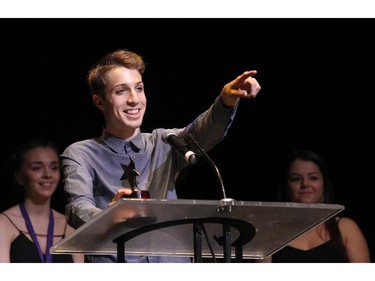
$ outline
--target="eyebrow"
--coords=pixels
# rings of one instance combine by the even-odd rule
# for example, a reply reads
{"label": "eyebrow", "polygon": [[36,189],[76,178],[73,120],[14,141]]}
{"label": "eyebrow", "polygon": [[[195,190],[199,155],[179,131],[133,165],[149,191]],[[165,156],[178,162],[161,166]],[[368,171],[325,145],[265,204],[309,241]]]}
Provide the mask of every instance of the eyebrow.
{"label": "eyebrow", "polygon": [[[317,171],[313,171],[315,172],[309,172],[308,175],[313,175],[314,174],[321,175],[321,173]],[[293,173],[289,173],[288,176],[298,175],[302,175],[299,173],[295,172]]]}
{"label": "eyebrow", "polygon": [[[45,162],[41,161],[33,161],[35,162],[30,162],[29,165],[38,164],[42,164]],[[49,164],[59,164],[59,161],[51,161],[53,162],[49,162]]]}
{"label": "eyebrow", "polygon": [[[126,83],[118,83],[120,84],[115,84],[114,87],[120,86],[124,86],[124,85],[128,86],[130,84]],[[137,85],[139,84],[143,84],[143,80],[141,80],[137,82],[134,83]]]}

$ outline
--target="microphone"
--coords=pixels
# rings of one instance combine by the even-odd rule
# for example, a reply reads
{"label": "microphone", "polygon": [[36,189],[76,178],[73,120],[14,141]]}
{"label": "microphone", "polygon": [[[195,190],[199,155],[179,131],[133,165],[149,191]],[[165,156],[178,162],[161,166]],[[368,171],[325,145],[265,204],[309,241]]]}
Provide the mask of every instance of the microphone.
{"label": "microphone", "polygon": [[195,153],[191,150],[185,140],[179,138],[173,130],[169,129],[170,130],[165,130],[162,134],[162,140],[167,143],[171,145],[174,148],[179,151],[183,154],[185,159],[190,165],[194,165],[198,162],[198,158]]}

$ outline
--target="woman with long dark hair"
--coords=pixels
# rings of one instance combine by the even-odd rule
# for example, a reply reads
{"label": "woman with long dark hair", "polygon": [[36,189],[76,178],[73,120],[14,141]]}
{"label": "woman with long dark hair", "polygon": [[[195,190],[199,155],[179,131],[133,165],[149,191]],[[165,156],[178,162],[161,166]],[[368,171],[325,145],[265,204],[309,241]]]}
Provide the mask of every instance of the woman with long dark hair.
{"label": "woman with long dark hair", "polygon": [[[356,222],[348,217],[343,217],[335,216],[299,237],[294,240],[285,247],[270,257],[258,262],[321,262],[370,262],[370,258],[368,246],[364,236]],[[313,204],[334,204],[334,196],[332,184],[328,176],[327,168],[324,161],[321,156],[312,151],[300,149],[292,152],[287,161],[285,177],[285,185],[279,191],[279,200],[286,202],[293,202]]]}

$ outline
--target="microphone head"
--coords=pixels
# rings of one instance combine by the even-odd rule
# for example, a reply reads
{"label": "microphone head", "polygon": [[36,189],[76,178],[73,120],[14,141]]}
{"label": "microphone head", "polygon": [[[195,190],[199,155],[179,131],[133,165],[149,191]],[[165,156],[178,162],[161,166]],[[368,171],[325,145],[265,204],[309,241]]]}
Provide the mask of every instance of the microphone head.
{"label": "microphone head", "polygon": [[188,163],[193,165],[197,163],[198,159],[195,154],[188,146],[188,144],[185,139],[181,138],[176,135],[175,131],[171,129],[166,129],[168,130],[164,130],[161,136],[162,140],[166,143],[170,144],[170,145],[181,153],[183,154],[185,159]]}
{"label": "microphone head", "polygon": [[168,137],[172,135],[176,136],[176,133],[171,129],[168,129],[164,130],[161,137],[164,142],[168,143]]}

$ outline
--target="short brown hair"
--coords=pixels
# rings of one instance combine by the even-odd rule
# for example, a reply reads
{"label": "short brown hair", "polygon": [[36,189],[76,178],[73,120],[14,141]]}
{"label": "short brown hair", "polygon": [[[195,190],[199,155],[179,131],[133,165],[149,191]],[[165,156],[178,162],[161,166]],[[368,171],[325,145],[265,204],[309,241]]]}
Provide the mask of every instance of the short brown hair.
{"label": "short brown hair", "polygon": [[117,51],[110,53],[106,55],[102,58],[89,70],[88,75],[88,81],[92,95],[96,94],[105,99],[105,85],[106,87],[105,75],[108,71],[118,67],[125,67],[129,69],[135,69],[141,74],[143,74],[145,70],[145,64],[141,56],[133,52],[126,50],[117,50]]}

